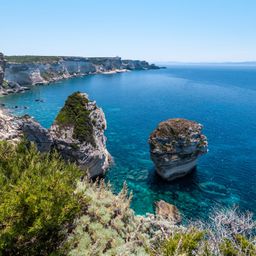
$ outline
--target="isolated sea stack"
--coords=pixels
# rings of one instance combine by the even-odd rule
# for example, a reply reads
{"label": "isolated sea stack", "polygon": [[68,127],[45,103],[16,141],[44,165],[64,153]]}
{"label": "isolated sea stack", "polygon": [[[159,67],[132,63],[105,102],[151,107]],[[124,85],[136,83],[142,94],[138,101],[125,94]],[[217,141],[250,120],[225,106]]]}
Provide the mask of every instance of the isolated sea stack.
{"label": "isolated sea stack", "polygon": [[76,162],[80,168],[89,171],[89,175],[91,178],[104,174],[108,167],[111,161],[111,157],[106,148],[106,137],[103,135],[106,128],[106,121],[104,113],[101,109],[97,107],[95,101],[90,101],[87,95],[82,93],[76,92],[67,98],[64,106],[59,113],[50,129],[51,138],[54,140],[54,146],[64,159],[72,162]]}
{"label": "isolated sea stack", "polygon": [[184,176],[190,172],[197,164],[197,158],[201,155],[207,152],[207,145],[208,147],[207,138],[202,133],[202,125],[193,121],[188,120],[179,118],[174,119],[170,119],[166,121],[160,123],[150,136],[149,141],[151,158],[155,165],[157,173],[163,178],[167,180],[173,180],[180,177]]}

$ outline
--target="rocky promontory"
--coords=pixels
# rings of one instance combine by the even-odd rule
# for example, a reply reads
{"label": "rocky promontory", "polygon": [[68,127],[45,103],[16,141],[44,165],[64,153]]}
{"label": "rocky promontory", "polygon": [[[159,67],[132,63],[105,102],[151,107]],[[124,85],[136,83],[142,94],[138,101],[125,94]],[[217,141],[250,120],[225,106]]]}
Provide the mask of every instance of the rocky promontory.
{"label": "rocky promontory", "polygon": [[50,129],[48,130],[44,128],[30,116],[25,116],[19,117],[12,115],[7,111],[0,109],[0,140],[5,140],[15,143],[19,141],[24,137],[29,141],[34,142],[40,152],[49,152],[52,150],[57,150],[62,157],[68,161],[77,163],[80,168],[88,171],[89,176],[92,177],[103,175],[109,166],[112,158],[106,148],[106,137],[103,135],[106,128],[106,120],[103,111],[97,106],[95,102],[89,100],[87,95],[77,92],[68,97],[64,106],[57,116],[57,117]]}
{"label": "rocky promontory", "polygon": [[[5,56],[6,61],[5,64],[4,76],[5,86],[1,86],[2,90],[0,90],[1,94],[7,94],[21,91],[26,89],[32,85],[46,84],[64,79],[80,76],[83,76],[93,74],[110,74],[136,70],[160,69],[155,65],[145,61],[133,60],[124,60],[119,57],[100,57],[94,58],[76,57],[54,56]],[[1,55],[0,57],[0,66],[1,64]],[[0,76],[0,82],[1,80],[1,75]]]}
{"label": "rocky promontory", "polygon": [[173,180],[183,176],[190,172],[197,164],[197,158],[201,155],[207,152],[208,145],[206,136],[202,135],[202,125],[193,121],[188,120],[179,118],[174,119],[170,119],[166,121],[160,123],[150,136],[149,141],[151,158],[155,165],[157,173],[163,178],[167,180]]}
{"label": "rocky promontory", "polygon": [[89,170],[90,177],[95,177],[104,174],[108,167],[111,161],[111,157],[106,148],[106,137],[103,135],[106,128],[106,121],[104,113],[102,109],[98,108],[95,101],[90,101],[87,95],[77,92],[68,97],[64,106],[59,113],[50,129],[50,135],[54,142],[54,146],[64,159],[74,162],[76,162],[81,169]]}

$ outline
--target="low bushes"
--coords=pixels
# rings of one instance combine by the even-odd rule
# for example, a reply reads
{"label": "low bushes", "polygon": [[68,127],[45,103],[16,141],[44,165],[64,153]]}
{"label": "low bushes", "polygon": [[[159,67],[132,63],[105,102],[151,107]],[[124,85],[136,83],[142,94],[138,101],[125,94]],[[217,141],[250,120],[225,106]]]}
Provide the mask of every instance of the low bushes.
{"label": "low bushes", "polygon": [[199,253],[200,247],[204,237],[204,232],[192,228],[187,230],[184,233],[182,232],[174,234],[163,242],[163,243],[160,250],[161,250],[162,255],[168,256],[175,255],[194,255]]}
{"label": "low bushes", "polygon": [[252,213],[240,213],[236,207],[232,209],[215,209],[210,217],[209,222],[201,222],[201,221],[192,223],[183,230],[179,230],[177,233],[172,231],[169,236],[156,246],[152,247],[152,255],[174,256],[178,255],[189,256],[195,255],[202,256],[256,256],[256,222],[252,217]]}
{"label": "low bushes", "polygon": [[74,194],[75,187],[80,173],[78,169],[73,165],[67,164],[60,160],[57,154],[40,154],[33,145],[28,145],[23,142],[16,147],[10,144],[4,142],[0,142],[0,245],[0,255],[46,255],[55,250],[60,239],[59,232],[62,227],[72,221],[81,208],[79,194]]}

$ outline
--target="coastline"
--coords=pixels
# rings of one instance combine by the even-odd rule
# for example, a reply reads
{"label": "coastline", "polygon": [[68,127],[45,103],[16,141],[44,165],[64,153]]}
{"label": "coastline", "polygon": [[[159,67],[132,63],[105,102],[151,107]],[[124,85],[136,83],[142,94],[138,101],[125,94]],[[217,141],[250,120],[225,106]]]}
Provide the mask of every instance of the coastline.
{"label": "coastline", "polygon": [[17,89],[8,89],[0,88],[0,97],[6,96],[8,95],[20,93],[25,93],[23,92],[28,91],[34,86],[39,86],[48,85],[54,83],[61,82],[61,81],[79,77],[83,77],[91,75],[110,75],[122,73],[131,72],[131,70],[125,69],[114,69],[116,70],[106,71],[98,71],[94,73],[84,74],[76,74],[64,77],[54,79],[50,81],[44,82],[36,83],[32,85],[22,86]]}
{"label": "coastline", "polygon": [[2,96],[17,93],[22,93],[31,88],[31,86],[40,85],[44,85],[75,77],[83,77],[89,75],[103,74],[107,75],[137,70],[142,70],[159,69],[161,68],[145,61],[135,60],[124,60],[119,57],[104,57],[90,58],[80,57],[40,56],[4,56],[2,53],[1,65],[0,94]]}

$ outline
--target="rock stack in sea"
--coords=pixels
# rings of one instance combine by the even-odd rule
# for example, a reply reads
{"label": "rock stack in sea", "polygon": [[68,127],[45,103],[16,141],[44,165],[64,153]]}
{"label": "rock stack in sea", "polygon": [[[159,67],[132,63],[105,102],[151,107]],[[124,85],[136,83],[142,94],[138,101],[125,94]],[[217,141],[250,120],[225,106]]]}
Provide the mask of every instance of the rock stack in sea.
{"label": "rock stack in sea", "polygon": [[35,143],[39,151],[44,152],[48,152],[53,149],[57,150],[64,159],[68,161],[77,163],[80,168],[87,170],[90,177],[95,177],[104,174],[109,166],[112,158],[106,148],[106,137],[103,135],[106,128],[106,120],[103,111],[97,106],[95,102],[89,100],[86,94],[79,93],[75,93],[68,97],[64,106],[58,115],[54,123],[49,130],[44,128],[32,118],[28,116],[19,117],[11,115],[9,112],[0,109],[0,140],[10,141],[15,143],[21,140],[24,136],[30,141]]}
{"label": "rock stack in sea", "polygon": [[208,145],[206,136],[202,135],[202,125],[193,121],[188,120],[179,118],[174,119],[170,119],[166,121],[160,123],[150,136],[149,141],[151,158],[155,165],[157,173],[163,178],[167,180],[173,180],[180,177],[184,176],[190,172],[197,164],[197,158],[201,155],[207,152]]}

